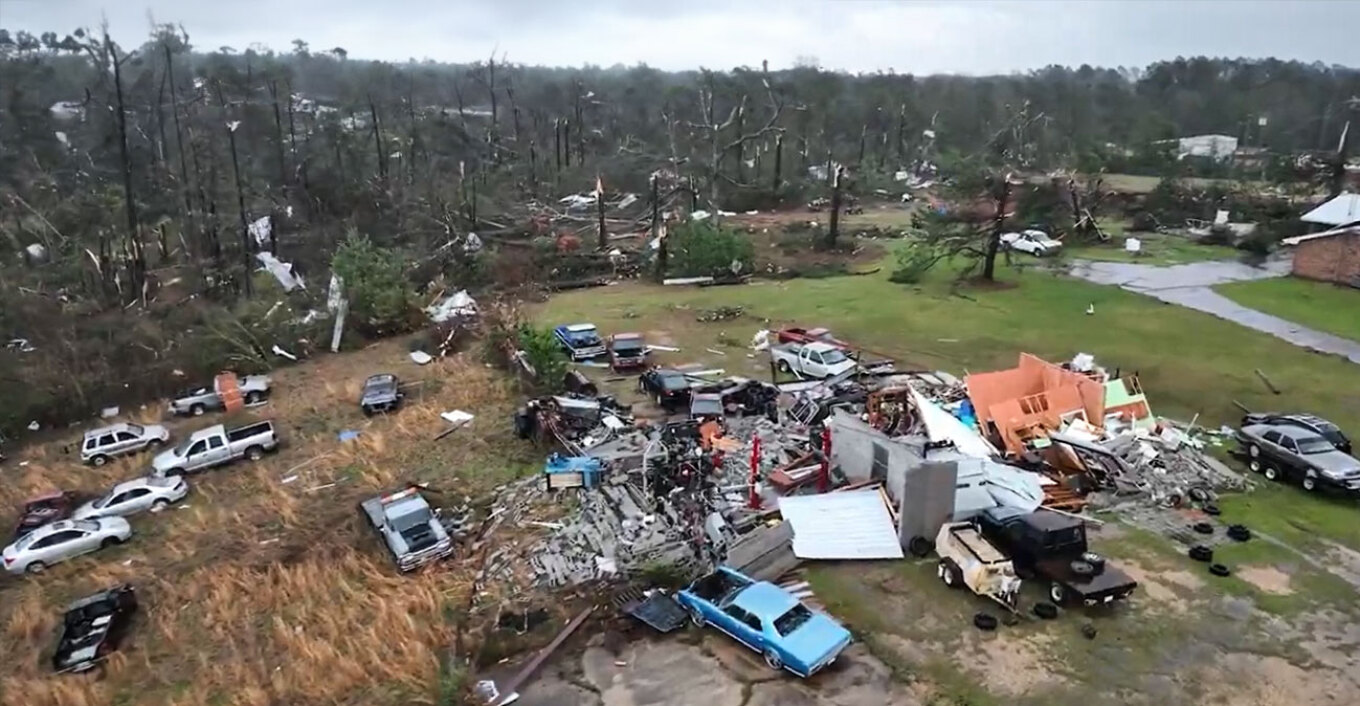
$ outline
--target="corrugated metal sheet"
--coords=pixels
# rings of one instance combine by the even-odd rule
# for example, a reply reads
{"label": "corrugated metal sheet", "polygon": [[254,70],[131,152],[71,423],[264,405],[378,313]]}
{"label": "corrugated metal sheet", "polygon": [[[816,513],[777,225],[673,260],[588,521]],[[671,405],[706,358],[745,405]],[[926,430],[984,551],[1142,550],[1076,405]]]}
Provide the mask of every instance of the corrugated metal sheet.
{"label": "corrugated metal sheet", "polygon": [[1322,204],[1303,215],[1300,219],[1305,222],[1334,226],[1346,225],[1360,221],[1360,194],[1350,193],[1343,193]]}
{"label": "corrugated metal sheet", "polygon": [[850,492],[803,496],[787,496],[780,499],[780,512],[793,529],[793,549],[795,556],[804,559],[899,559],[904,557],[895,526],[879,493],[875,490],[866,492]]}

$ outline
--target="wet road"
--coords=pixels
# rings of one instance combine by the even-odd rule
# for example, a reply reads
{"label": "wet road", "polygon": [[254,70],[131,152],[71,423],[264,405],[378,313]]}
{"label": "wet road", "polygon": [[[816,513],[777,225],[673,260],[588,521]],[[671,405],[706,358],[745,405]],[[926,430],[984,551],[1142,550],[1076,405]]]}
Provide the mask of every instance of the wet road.
{"label": "wet road", "polygon": [[1204,312],[1277,337],[1302,348],[1339,355],[1360,365],[1360,343],[1309,328],[1241,305],[1213,291],[1212,287],[1221,284],[1286,276],[1290,269],[1289,259],[1272,258],[1259,267],[1231,261],[1207,261],[1164,267],[1131,263],[1075,261],[1069,271],[1070,275],[1096,283],[1117,286],[1171,303]]}

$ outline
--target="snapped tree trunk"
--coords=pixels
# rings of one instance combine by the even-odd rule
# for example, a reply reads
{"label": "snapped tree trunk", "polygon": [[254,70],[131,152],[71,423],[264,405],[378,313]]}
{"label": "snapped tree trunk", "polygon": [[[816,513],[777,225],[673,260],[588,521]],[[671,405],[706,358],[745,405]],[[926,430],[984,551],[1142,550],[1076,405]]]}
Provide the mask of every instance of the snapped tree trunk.
{"label": "snapped tree trunk", "polygon": [[987,281],[994,281],[995,260],[1000,246],[1000,238],[1002,234],[1012,188],[1009,175],[1007,175],[996,197],[996,213],[994,217],[993,226],[988,238],[982,278]]}
{"label": "snapped tree trunk", "polygon": [[608,238],[606,226],[605,209],[605,196],[604,189],[601,178],[597,174],[597,181],[596,196],[598,219],[598,249],[602,251],[607,250]]}
{"label": "snapped tree trunk", "polygon": [[840,215],[842,196],[841,197],[843,174],[843,167],[837,166],[832,177],[832,188],[830,220],[825,244],[826,250],[835,249],[839,233]]}
{"label": "snapped tree trunk", "polygon": [[563,119],[562,124],[563,163],[568,170],[571,166],[570,129],[571,123],[570,119]]}
{"label": "snapped tree trunk", "polygon": [[577,152],[578,163],[583,165],[585,152],[584,149],[584,123],[581,102],[581,93],[582,87],[581,83],[578,79],[575,84],[576,88],[574,95],[575,102],[574,109],[574,116],[576,124],[577,134]]}
{"label": "snapped tree trunk", "polygon": [[[182,195],[184,200],[186,221],[190,232],[195,230],[195,220],[190,185],[188,177],[187,162],[183,138],[183,133],[180,122],[178,95],[173,70],[174,66],[173,57],[168,44],[164,44],[163,48],[166,61],[168,82],[172,105],[172,117],[176,136]],[[196,167],[196,178],[198,171]]]}
{"label": "snapped tree trunk", "polygon": [[660,283],[664,278],[667,256],[665,240],[661,235],[659,192],[659,181],[655,172],[650,176],[650,197],[651,213],[650,236],[649,242],[658,242],[655,279]]}
{"label": "snapped tree trunk", "polygon": [[[241,174],[235,132],[238,122],[230,121],[225,126],[227,133],[232,162],[233,176],[237,199],[242,251],[243,285],[242,290],[248,299],[253,293],[251,258],[250,236]],[[219,81],[215,86],[224,117],[226,117],[227,104]]]}
{"label": "snapped tree trunk", "polygon": [[563,164],[561,144],[561,118],[555,118],[553,122],[554,136],[554,168],[556,172],[560,172],[562,168]]}
{"label": "snapped tree trunk", "polygon": [[383,146],[383,141],[376,107],[370,95],[368,100],[372,124],[372,131],[374,139],[379,171],[379,176],[385,187],[388,174],[387,163],[387,156]]}
{"label": "snapped tree trunk", "polygon": [[783,133],[776,134],[774,163],[773,168],[773,191],[778,192],[781,188],[783,152],[784,145],[783,140]]}
{"label": "snapped tree trunk", "polygon": [[858,154],[856,164],[857,169],[862,167],[864,161],[866,145],[866,139],[868,126],[867,123],[862,126],[859,142]]}
{"label": "snapped tree trunk", "polygon": [[[132,181],[132,171],[128,144],[126,112],[121,80],[121,60],[108,34],[104,33],[105,48],[109,53],[113,67],[115,87],[120,156],[128,231],[128,239],[130,243],[140,243],[138,213],[133,194]],[[140,254],[142,249],[137,246],[134,250],[134,260],[130,265],[131,284],[134,291],[140,291],[141,281],[145,275],[145,263]]]}
{"label": "snapped tree trunk", "polygon": [[288,169],[282,127],[282,116],[278,101],[277,86],[277,80],[270,80],[268,87],[271,97],[275,131],[275,142],[277,157],[280,173],[280,186],[285,200],[287,199]]}

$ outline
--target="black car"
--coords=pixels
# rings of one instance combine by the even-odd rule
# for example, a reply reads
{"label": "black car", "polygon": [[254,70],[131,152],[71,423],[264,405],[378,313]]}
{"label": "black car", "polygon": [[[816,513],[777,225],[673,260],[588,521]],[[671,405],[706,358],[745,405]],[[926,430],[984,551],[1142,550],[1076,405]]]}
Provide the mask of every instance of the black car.
{"label": "black car", "polygon": [[672,413],[683,408],[689,403],[691,383],[687,375],[672,369],[654,368],[639,375],[638,386],[639,392],[651,398],[658,406]]}
{"label": "black car", "polygon": [[1036,578],[1049,583],[1049,597],[1055,604],[1090,606],[1109,603],[1127,597],[1138,586],[1133,579],[1100,556],[1089,551],[1083,521],[1043,509],[1028,513],[1018,509],[1002,506],[987,509],[976,519],[984,537],[1011,558],[1017,574],[1023,578]]}
{"label": "black car", "polygon": [[394,411],[398,408],[402,399],[399,382],[395,375],[389,374],[379,374],[368,377],[364,384],[359,404],[364,414],[369,415]]}
{"label": "black car", "polygon": [[1241,426],[1258,425],[1285,425],[1298,427],[1312,432],[1328,441],[1339,451],[1346,454],[1352,454],[1352,442],[1334,423],[1314,415],[1306,414],[1252,413],[1243,417]]}
{"label": "black car", "polygon": [[127,584],[107,589],[76,601],[69,606],[63,620],[62,629],[52,661],[53,668],[59,672],[82,672],[92,669],[118,647],[130,629],[133,617],[137,610],[137,600],[133,587]]}
{"label": "black car", "polygon": [[1244,426],[1237,432],[1237,438],[1248,458],[1248,467],[1274,482],[1284,477],[1298,483],[1307,491],[1326,489],[1342,491],[1349,494],[1360,492],[1360,461],[1336,448],[1333,443],[1312,431],[1292,424],[1255,424]]}

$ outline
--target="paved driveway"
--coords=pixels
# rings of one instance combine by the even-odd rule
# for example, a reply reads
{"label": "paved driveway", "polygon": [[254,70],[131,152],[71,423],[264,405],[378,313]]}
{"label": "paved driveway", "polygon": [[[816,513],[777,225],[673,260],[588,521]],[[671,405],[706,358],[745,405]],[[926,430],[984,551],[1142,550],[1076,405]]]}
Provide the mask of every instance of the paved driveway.
{"label": "paved driveway", "polygon": [[1277,337],[1303,348],[1342,356],[1360,365],[1360,343],[1306,327],[1238,304],[1214,291],[1212,287],[1220,284],[1285,276],[1289,273],[1290,265],[1288,259],[1272,258],[1259,267],[1231,261],[1207,261],[1164,267],[1131,263],[1075,261],[1068,272],[1072,275],[1095,283],[1117,286],[1171,303],[1204,312]]}

